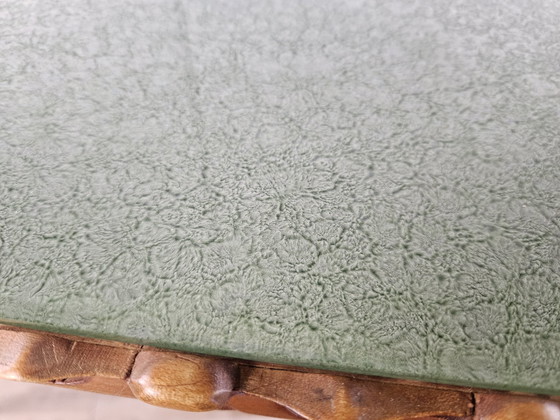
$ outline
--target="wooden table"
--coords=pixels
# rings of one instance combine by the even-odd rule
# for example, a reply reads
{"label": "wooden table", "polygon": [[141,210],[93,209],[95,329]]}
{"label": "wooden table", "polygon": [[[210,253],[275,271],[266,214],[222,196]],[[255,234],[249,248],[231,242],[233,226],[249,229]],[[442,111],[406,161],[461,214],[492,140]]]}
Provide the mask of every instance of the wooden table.
{"label": "wooden table", "polygon": [[234,408],[293,418],[400,418],[424,416],[515,418],[557,418],[560,383],[560,92],[557,37],[560,6],[552,1],[447,2],[359,1],[213,1],[47,2],[7,1],[0,9],[0,274],[1,368],[2,376],[132,396],[157,404],[188,409]]}

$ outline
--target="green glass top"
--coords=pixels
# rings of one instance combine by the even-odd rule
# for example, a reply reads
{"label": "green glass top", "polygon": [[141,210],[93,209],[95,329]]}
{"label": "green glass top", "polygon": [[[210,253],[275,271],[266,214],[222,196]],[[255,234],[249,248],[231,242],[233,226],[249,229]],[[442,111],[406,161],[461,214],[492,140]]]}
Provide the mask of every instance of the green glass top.
{"label": "green glass top", "polygon": [[152,344],[181,350],[353,372],[457,384],[560,394],[560,3],[553,1],[308,1],[11,1],[3,2],[0,15],[0,321],[41,329]]}

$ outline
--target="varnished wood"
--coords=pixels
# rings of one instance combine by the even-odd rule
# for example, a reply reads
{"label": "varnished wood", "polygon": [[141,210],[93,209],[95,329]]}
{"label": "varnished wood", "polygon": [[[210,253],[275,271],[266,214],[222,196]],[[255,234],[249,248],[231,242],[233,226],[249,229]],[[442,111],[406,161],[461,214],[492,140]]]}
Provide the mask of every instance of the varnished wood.
{"label": "varnished wood", "polygon": [[148,403],[160,406],[191,411],[206,411],[224,408],[231,393],[235,387],[236,369],[234,364],[224,360],[174,352],[156,351],[148,349],[140,353],[137,358],[130,377],[130,386],[136,397]]}
{"label": "varnished wood", "polygon": [[263,406],[266,400],[268,409],[278,411],[286,418],[324,419],[356,418],[382,419],[414,417],[420,415],[444,415],[463,416],[472,413],[472,402],[470,393],[450,390],[440,390],[396,383],[387,383],[322,373],[301,372],[255,365],[238,365],[234,362],[162,351],[144,350],[138,356],[130,378],[131,388],[137,397],[149,403],[172,408],[194,411],[229,408],[246,409],[248,400]]}
{"label": "varnished wood", "polygon": [[21,381],[60,385],[79,389],[129,397],[133,396],[127,382],[129,371],[140,346],[109,342],[101,340],[83,339],[76,337],[57,335],[10,327],[2,326],[0,330],[0,377]]}
{"label": "varnished wood", "polygon": [[560,420],[560,405],[556,402],[544,399],[527,396],[489,393],[481,393],[476,396],[476,404],[478,408],[478,413],[474,420]]}
{"label": "varnished wood", "polygon": [[472,412],[472,401],[470,393],[448,390],[439,390],[395,383],[381,383],[374,380],[367,380],[316,373],[303,373],[286,370],[278,370],[258,367],[242,367],[240,374],[240,387],[246,394],[265,397],[280,404],[293,408],[305,418],[313,419],[366,418],[371,420],[416,417],[420,415],[442,415],[465,416]]}
{"label": "varnished wood", "polygon": [[104,340],[96,340],[0,325],[0,377],[16,380],[42,383],[136,398],[154,405],[191,411],[204,411],[220,409],[235,409],[251,413],[290,419],[322,420],[327,419],[369,419],[373,420],[406,419],[525,420],[558,420],[560,416],[560,405],[555,397],[521,395],[401,380],[328,372],[309,369],[183,353]]}

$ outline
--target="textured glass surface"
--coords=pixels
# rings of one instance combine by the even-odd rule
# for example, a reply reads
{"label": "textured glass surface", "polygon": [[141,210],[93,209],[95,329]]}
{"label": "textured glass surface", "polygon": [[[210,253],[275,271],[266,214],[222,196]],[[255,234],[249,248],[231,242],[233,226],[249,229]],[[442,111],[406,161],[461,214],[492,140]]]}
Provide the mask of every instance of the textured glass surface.
{"label": "textured glass surface", "polygon": [[560,394],[560,3],[556,1],[189,1],[12,1],[0,5],[0,320],[36,328],[145,343],[190,351],[379,375]]}

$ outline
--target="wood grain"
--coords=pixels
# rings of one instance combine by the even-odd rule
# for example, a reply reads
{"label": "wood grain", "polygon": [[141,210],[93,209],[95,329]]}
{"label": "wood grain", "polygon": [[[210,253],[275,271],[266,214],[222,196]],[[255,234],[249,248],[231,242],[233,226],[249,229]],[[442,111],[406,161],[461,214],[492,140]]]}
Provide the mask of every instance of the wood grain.
{"label": "wood grain", "polygon": [[560,420],[560,404],[556,402],[534,397],[519,395],[481,393],[476,396],[476,404],[478,409],[478,413],[474,420]]}
{"label": "wood grain", "polygon": [[188,354],[160,351],[146,350],[141,352],[138,356],[130,377],[130,386],[136,397],[148,403],[166,407],[191,411],[206,411],[224,408],[228,398],[235,387],[236,373],[236,367],[234,363],[223,360]]}
{"label": "wood grain", "polygon": [[76,337],[51,334],[3,326],[0,329],[0,377],[21,381],[59,385],[96,392],[133,397],[127,382],[129,371],[140,346],[94,340],[86,340]]}
{"label": "wood grain", "polygon": [[316,370],[177,352],[104,340],[96,340],[0,325],[0,378],[41,383],[135,398],[154,405],[190,411],[205,411],[221,409],[236,409],[245,412],[289,419],[327,420],[332,419],[368,419],[375,420],[416,419],[525,420],[560,420],[560,405],[554,397],[524,395],[471,389],[411,381],[327,372]]}

